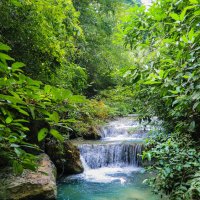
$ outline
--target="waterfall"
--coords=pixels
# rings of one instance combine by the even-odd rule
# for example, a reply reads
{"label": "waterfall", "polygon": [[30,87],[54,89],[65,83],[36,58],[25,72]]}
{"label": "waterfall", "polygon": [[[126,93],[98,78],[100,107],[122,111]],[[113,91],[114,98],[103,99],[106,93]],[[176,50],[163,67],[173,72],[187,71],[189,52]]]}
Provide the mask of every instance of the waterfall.
{"label": "waterfall", "polygon": [[[142,144],[143,143],[139,142],[144,135],[144,130],[140,127],[138,122],[133,118],[123,118],[111,122],[104,127],[103,127],[101,131],[102,139],[100,143],[90,144],[82,144],[78,146],[81,155],[81,159],[84,166],[85,170],[91,169],[95,169],[105,167],[126,167],[130,166],[137,167],[141,166],[141,162]],[[132,131],[133,133],[129,133]]]}
{"label": "waterfall", "polygon": [[119,167],[126,166],[130,166],[128,165],[135,166],[139,166],[141,162],[141,159],[139,155],[141,155],[141,144],[123,144],[118,143],[120,144],[110,144],[92,145],[84,144],[79,147],[81,155],[84,159],[88,166],[93,169],[108,166],[121,166]]}
{"label": "waterfall", "polygon": [[132,117],[133,118],[120,118],[117,120],[111,122],[105,126],[101,128],[101,135],[103,140],[121,141],[130,140],[135,140],[144,137],[145,132],[146,134],[145,128],[147,131],[148,127],[145,127],[139,124],[139,122]]}

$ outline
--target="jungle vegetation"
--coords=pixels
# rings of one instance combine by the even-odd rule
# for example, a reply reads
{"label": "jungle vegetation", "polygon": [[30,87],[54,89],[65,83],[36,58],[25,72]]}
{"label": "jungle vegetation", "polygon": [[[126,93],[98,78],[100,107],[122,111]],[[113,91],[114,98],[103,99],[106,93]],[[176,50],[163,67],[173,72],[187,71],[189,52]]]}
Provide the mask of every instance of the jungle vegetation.
{"label": "jungle vegetation", "polygon": [[128,14],[123,18],[119,28],[122,34],[118,34],[128,48],[132,49],[133,55],[135,59],[132,66],[126,68],[124,75],[125,81],[132,87],[137,111],[145,118],[150,118],[156,115],[162,123],[162,129],[150,137],[147,141],[147,148],[149,151],[144,152],[143,158],[154,159],[154,164],[149,168],[158,172],[155,178],[148,180],[151,185],[158,191],[168,194],[170,199],[176,200],[189,199],[200,199],[200,181],[199,177],[200,171],[200,153],[199,149],[200,139],[200,63],[200,46],[199,48],[200,40],[200,5],[198,0],[157,0],[147,9],[143,6],[130,8],[127,12]]}
{"label": "jungle vegetation", "polygon": [[[40,144],[47,138],[62,141],[85,135],[91,127],[100,124],[110,117],[125,115],[132,113],[138,113],[142,119],[150,119],[156,116],[162,123],[162,128],[152,132],[146,142],[146,148],[142,158],[154,161],[149,171],[156,171],[157,176],[146,181],[153,187],[155,192],[167,194],[171,200],[181,200],[200,199],[200,151],[199,147],[200,113],[200,44],[200,2],[196,0],[156,0],[148,9],[141,5],[140,1],[104,0],[9,0],[0,0],[0,147],[0,166],[12,166],[15,173],[22,173],[23,169],[37,170],[36,159],[31,149],[41,151]],[[40,127],[36,134],[37,141],[31,141],[31,134],[36,133],[30,127],[40,122]]]}

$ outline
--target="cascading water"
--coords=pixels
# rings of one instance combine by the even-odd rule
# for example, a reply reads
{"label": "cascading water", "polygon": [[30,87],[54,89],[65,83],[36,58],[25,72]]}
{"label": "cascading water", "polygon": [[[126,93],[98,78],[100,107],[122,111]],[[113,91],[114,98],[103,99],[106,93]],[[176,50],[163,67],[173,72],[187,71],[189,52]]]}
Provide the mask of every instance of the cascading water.
{"label": "cascading water", "polygon": [[158,196],[152,194],[147,186],[143,185],[142,181],[149,175],[144,172],[141,166],[141,155],[143,143],[143,140],[149,127],[140,126],[134,117],[126,117],[111,122],[104,126],[101,130],[102,139],[99,141],[89,141],[75,142],[80,151],[82,163],[84,167],[84,171],[82,174],[70,176],[63,179],[60,184],[58,190],[58,200],[159,200]]}
{"label": "cascading water", "polygon": [[[94,169],[104,167],[115,167],[113,166],[122,167],[133,166],[138,167],[141,163],[141,157],[140,157],[142,149],[142,144],[138,143],[144,135],[145,131],[137,128],[139,127],[138,122],[132,119],[127,118],[123,118],[116,121],[111,122],[106,126],[101,129],[102,141],[100,144],[85,144],[79,145],[80,154],[89,168]],[[134,129],[134,133],[132,133],[133,131]]]}
{"label": "cascading water", "polygon": [[93,169],[103,167],[114,166],[118,166],[123,167],[131,165],[134,166],[139,166],[141,160],[139,156],[141,153],[142,145],[140,144],[125,144],[121,143],[117,144],[113,143],[114,144],[110,144],[90,145],[86,144],[79,147],[81,155],[89,167]]}

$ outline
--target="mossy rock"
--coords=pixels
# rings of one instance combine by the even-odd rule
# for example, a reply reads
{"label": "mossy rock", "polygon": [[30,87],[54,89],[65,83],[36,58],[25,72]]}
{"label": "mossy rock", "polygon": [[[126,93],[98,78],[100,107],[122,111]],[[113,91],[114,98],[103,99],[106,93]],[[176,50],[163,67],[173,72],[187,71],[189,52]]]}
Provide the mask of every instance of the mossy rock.
{"label": "mossy rock", "polygon": [[64,174],[68,175],[69,174],[77,174],[82,173],[84,169],[83,168],[80,158],[80,153],[77,147],[72,144],[69,140],[66,140],[62,143],[55,140],[48,140],[50,141],[46,143],[45,152],[49,155],[51,159],[54,163],[57,169],[58,173],[62,175]]}
{"label": "mossy rock", "polygon": [[56,177],[55,174],[55,167],[54,165],[46,154],[39,155],[38,169],[35,173],[35,171],[25,170],[24,171],[21,175],[14,175],[11,168],[4,168],[4,169],[0,171],[0,188],[1,186],[0,193],[0,199],[5,200],[55,200],[57,195]]}
{"label": "mossy rock", "polygon": [[85,133],[83,134],[83,138],[86,140],[97,140],[101,139],[101,135],[99,130],[98,129],[98,128],[92,126],[92,127],[89,128],[87,133]]}

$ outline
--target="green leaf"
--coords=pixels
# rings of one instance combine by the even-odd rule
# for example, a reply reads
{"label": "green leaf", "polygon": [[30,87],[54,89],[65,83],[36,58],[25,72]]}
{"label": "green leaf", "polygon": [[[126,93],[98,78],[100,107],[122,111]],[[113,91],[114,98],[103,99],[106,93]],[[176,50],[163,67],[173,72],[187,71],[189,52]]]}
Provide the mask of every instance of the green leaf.
{"label": "green leaf", "polygon": [[12,49],[8,46],[2,43],[0,43],[0,50],[8,51]]}
{"label": "green leaf", "polygon": [[9,106],[15,109],[19,112],[24,115],[29,116],[29,113],[24,110],[21,108],[19,107],[21,106],[15,105],[11,105]]}
{"label": "green leaf", "polygon": [[18,157],[19,157],[23,154],[23,150],[17,147],[15,148],[14,149],[14,150]]}
{"label": "green leaf", "polygon": [[77,122],[77,120],[73,118],[69,118],[71,119],[65,119],[60,121],[62,122],[66,122],[73,123]]}
{"label": "green leaf", "polygon": [[33,106],[28,106],[28,107],[30,110],[32,118],[35,119],[35,107]]}
{"label": "green leaf", "polygon": [[200,92],[194,92],[191,97],[193,101],[194,100],[199,100],[200,98]]}
{"label": "green leaf", "polygon": [[21,147],[17,144],[12,143],[10,146],[11,147],[15,147],[16,148]]}
{"label": "green leaf", "polygon": [[184,35],[180,38],[182,42],[183,41],[186,43],[188,43],[188,37],[187,39],[186,35]]}
{"label": "green leaf", "polygon": [[41,108],[37,108],[37,112],[38,111],[43,114],[50,117],[52,115],[45,109]]}
{"label": "green leaf", "polygon": [[195,110],[200,104],[200,102],[196,102],[193,106],[193,110]]}
{"label": "green leaf", "polygon": [[166,173],[166,175],[170,174],[171,170],[169,167],[167,167],[164,169]]}
{"label": "green leaf", "polygon": [[174,94],[178,94],[179,92],[176,90],[169,90],[170,93]]}
{"label": "green leaf", "polygon": [[59,114],[58,113],[54,111],[53,114],[50,115],[50,119],[55,122],[58,123],[59,121]]}
{"label": "green leaf", "polygon": [[4,95],[0,94],[0,100],[3,99],[1,100],[6,100],[11,102],[15,104],[18,103],[25,104],[21,99],[11,96],[7,95]]}
{"label": "green leaf", "polygon": [[10,60],[14,61],[15,60],[6,54],[2,53],[0,53],[0,59],[3,60]]}
{"label": "green leaf", "polygon": [[188,36],[189,40],[192,41],[193,41],[193,40],[195,36],[194,29],[193,28],[189,31]]}
{"label": "green leaf", "polygon": [[164,70],[160,70],[158,73],[160,78],[163,78],[164,74]]}
{"label": "green leaf", "polygon": [[195,126],[195,121],[193,121],[190,123],[189,130],[193,132],[195,130],[196,124]]}
{"label": "green leaf", "polygon": [[142,183],[145,184],[147,184],[149,180],[148,179],[144,179]]}
{"label": "green leaf", "polygon": [[19,122],[22,123],[20,122],[28,123],[29,121],[30,120],[21,119],[17,119],[12,122]]}
{"label": "green leaf", "polygon": [[85,96],[78,95],[74,95],[70,97],[69,96],[69,101],[72,103],[82,103],[86,102]]}
{"label": "green leaf", "polygon": [[133,71],[129,70],[128,71],[127,70],[123,76],[123,78],[125,78],[131,74],[133,73],[131,72]]}
{"label": "green leaf", "polygon": [[148,152],[146,155],[149,162],[150,160],[151,162],[151,153]]}
{"label": "green leaf", "polygon": [[15,6],[20,7],[22,6],[21,2],[17,0],[11,0],[11,1]]}
{"label": "green leaf", "polygon": [[44,89],[45,93],[49,94],[51,90],[51,86],[49,85],[45,85]]}
{"label": "green leaf", "polygon": [[20,62],[16,62],[12,64],[12,71],[15,72],[16,71],[20,68],[24,67],[26,65],[24,63]]}
{"label": "green leaf", "polygon": [[174,20],[179,21],[180,19],[178,14],[174,13],[170,13],[170,15]]}
{"label": "green leaf", "polygon": [[10,116],[9,115],[6,119],[6,124],[10,124],[13,120],[14,119]]}
{"label": "green leaf", "polygon": [[196,6],[189,6],[185,8],[184,8],[180,15],[180,21],[183,21],[185,19],[185,15],[187,11],[188,10],[194,8]]}
{"label": "green leaf", "polygon": [[51,129],[50,132],[51,136],[52,135],[57,139],[62,142],[64,141],[64,139],[62,135],[56,130],[55,129]]}
{"label": "green leaf", "polygon": [[46,136],[48,132],[48,129],[46,128],[42,128],[38,133],[38,141],[41,142]]}

